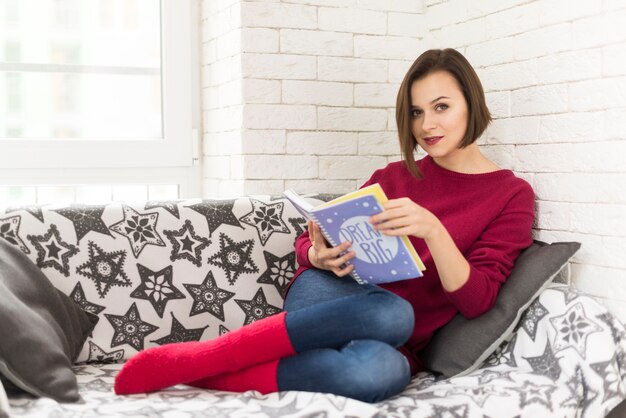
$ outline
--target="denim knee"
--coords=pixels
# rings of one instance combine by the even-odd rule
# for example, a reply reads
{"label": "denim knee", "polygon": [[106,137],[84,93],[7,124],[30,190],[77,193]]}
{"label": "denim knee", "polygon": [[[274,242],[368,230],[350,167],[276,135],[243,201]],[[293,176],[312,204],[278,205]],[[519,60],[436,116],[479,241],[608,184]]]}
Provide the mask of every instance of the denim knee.
{"label": "denim knee", "polygon": [[371,304],[371,309],[366,309],[363,305],[363,312],[366,316],[363,319],[369,326],[376,330],[375,334],[378,340],[383,341],[394,347],[398,347],[404,344],[410,337],[414,329],[415,322],[413,309],[410,303],[404,299],[388,291],[377,291],[375,290],[368,294],[367,300],[367,304]]}
{"label": "denim knee", "polygon": [[[344,372],[349,378],[345,388],[345,396],[370,403],[379,402],[402,392],[410,382],[410,368],[406,358],[394,348],[387,344],[372,340],[360,340],[348,344],[342,351],[346,359]],[[354,356],[349,355],[352,350],[359,352]],[[363,351],[367,351],[370,355],[363,355]]]}
{"label": "denim knee", "polygon": [[330,349],[315,349],[290,357],[285,358],[280,361],[277,373],[277,381],[279,390],[295,390],[330,393],[372,403],[381,401],[402,392],[410,381],[410,368],[407,360],[401,353],[386,343],[374,340],[357,340],[348,344],[340,350]]}

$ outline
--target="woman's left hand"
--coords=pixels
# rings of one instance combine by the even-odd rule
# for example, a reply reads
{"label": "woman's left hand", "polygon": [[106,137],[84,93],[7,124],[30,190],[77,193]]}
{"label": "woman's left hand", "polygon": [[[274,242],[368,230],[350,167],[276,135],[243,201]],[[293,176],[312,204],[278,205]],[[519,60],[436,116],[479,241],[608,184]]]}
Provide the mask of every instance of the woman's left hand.
{"label": "woman's left hand", "polygon": [[383,205],[384,209],[382,213],[370,217],[370,221],[375,229],[386,235],[397,236],[410,235],[427,240],[433,237],[442,225],[438,218],[431,212],[407,198],[391,199]]}

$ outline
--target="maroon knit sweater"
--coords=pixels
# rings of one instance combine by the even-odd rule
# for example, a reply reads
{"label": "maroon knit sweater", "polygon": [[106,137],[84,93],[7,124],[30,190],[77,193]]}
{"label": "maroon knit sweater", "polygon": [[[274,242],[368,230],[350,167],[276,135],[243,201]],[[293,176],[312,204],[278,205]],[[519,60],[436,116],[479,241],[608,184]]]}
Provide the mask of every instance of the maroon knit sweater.
{"label": "maroon knit sweater", "polygon": [[[508,170],[502,170],[481,174],[464,174],[446,170],[438,165],[428,156],[417,162],[424,178],[418,180],[410,174],[403,162],[393,162],[383,169],[378,169],[362,187],[379,182],[389,199],[408,197],[431,212],[439,218],[470,265],[469,279],[462,287],[450,293],[443,289],[436,267],[424,239],[409,237],[427,268],[422,278],[380,285],[384,288],[402,297],[412,304],[415,315],[415,327],[411,337],[401,350],[409,359],[413,373],[423,369],[419,357],[419,351],[424,348],[432,336],[433,332],[448,322],[459,312],[467,318],[474,318],[489,310],[493,305],[501,285],[509,275],[520,252],[532,243],[531,231],[534,215],[534,194],[531,186]],[[303,271],[313,267],[308,259],[308,250],[311,245],[307,231],[296,240],[297,260],[300,266],[293,280]]]}

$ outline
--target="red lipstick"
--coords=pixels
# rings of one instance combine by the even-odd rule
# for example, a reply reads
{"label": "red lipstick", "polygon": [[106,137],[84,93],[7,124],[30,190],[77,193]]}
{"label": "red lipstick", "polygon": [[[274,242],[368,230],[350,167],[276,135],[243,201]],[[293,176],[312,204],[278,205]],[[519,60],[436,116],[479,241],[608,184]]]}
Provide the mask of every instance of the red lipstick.
{"label": "red lipstick", "polygon": [[444,138],[442,137],[444,136],[434,136],[430,137],[427,137],[423,138],[427,145],[434,145]]}

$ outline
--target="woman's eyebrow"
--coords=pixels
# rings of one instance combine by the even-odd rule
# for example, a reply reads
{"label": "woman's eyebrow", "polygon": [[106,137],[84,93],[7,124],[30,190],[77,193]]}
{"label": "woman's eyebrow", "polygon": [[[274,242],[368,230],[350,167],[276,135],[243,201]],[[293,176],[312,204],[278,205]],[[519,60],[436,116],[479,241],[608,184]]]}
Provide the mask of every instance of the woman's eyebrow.
{"label": "woman's eyebrow", "polygon": [[[435,99],[430,102],[431,105],[438,101],[442,99],[448,99],[451,97],[445,96],[441,96]],[[412,104],[411,103],[411,108],[419,108],[419,106]]]}
{"label": "woman's eyebrow", "polygon": [[430,104],[432,104],[442,99],[449,99],[449,97],[445,96],[441,96],[431,101]]}

